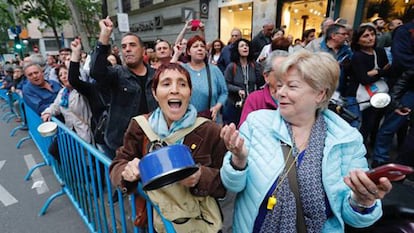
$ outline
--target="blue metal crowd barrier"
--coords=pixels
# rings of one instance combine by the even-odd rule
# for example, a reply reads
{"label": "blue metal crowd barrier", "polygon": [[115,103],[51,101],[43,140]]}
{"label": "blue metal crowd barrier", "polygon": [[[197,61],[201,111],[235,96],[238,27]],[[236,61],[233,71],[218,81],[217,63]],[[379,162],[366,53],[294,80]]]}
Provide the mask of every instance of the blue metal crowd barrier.
{"label": "blue metal crowd barrier", "polygon": [[16,114],[14,111],[13,104],[17,94],[9,91],[7,90],[1,89],[0,94],[0,98],[4,99],[7,102],[0,107],[3,111],[7,109],[8,109],[8,111],[2,115],[1,119],[7,122],[7,123],[12,119],[18,116]]}
{"label": "blue metal crowd barrier", "polygon": [[[58,125],[57,135],[48,137],[42,137],[36,129],[42,122],[41,117],[29,107],[25,106],[26,116],[29,136],[21,139],[18,144],[19,148],[24,140],[32,139],[43,157],[44,161],[37,164],[31,168],[25,177],[26,180],[30,178],[34,170],[45,165],[50,165],[56,177],[62,188],[57,192],[49,197],[40,211],[39,215],[45,214],[49,206],[54,199],[62,195],[67,195],[74,206],[87,226],[90,232],[131,232],[138,233],[144,230],[133,226],[132,221],[135,217],[134,198],[133,194],[124,199],[120,190],[112,187],[109,176],[109,167],[111,160],[105,155],[90,144],[82,140],[76,133],[69,129],[61,122],[55,118],[51,119]],[[56,136],[59,154],[57,160],[49,154],[48,149],[52,142]],[[112,194],[115,192],[118,197],[118,202],[115,203]]]}
{"label": "blue metal crowd barrier", "polygon": [[33,167],[29,170],[25,177],[25,180],[28,180],[31,176],[35,169],[44,166],[51,164],[50,157],[48,154],[48,148],[52,141],[53,140],[49,137],[46,138],[41,136],[39,132],[37,131],[37,127],[43,122],[39,115],[33,110],[24,103],[24,110],[26,115],[28,131],[29,136],[20,139],[16,146],[18,148],[20,148],[23,142],[32,139],[38,149],[44,160]]}
{"label": "blue metal crowd barrier", "polygon": [[24,103],[23,99],[20,95],[16,94],[15,97],[15,98],[18,102],[18,106],[20,113],[21,122],[19,126],[17,126],[11,130],[10,135],[12,137],[15,135],[18,130],[25,130],[27,129],[26,120],[26,116],[24,108]]}

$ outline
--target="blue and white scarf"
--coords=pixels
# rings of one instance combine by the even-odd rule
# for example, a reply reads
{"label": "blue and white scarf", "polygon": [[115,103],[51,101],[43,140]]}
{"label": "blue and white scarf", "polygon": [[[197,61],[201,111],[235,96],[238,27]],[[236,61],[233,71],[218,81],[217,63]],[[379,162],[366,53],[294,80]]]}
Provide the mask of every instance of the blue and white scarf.
{"label": "blue and white scarf", "polygon": [[[148,120],[153,131],[162,139],[166,138],[167,137],[171,134],[177,131],[191,126],[195,123],[197,116],[197,112],[196,108],[192,105],[190,104],[187,109],[186,113],[184,115],[180,120],[176,121],[173,122],[169,128],[162,112],[161,108],[158,107],[150,116]],[[175,142],[180,144],[183,142],[183,138],[180,142]]]}
{"label": "blue and white scarf", "polygon": [[69,96],[71,92],[71,90],[65,87],[62,94],[61,99],[60,106],[64,108],[68,108],[69,106]]}

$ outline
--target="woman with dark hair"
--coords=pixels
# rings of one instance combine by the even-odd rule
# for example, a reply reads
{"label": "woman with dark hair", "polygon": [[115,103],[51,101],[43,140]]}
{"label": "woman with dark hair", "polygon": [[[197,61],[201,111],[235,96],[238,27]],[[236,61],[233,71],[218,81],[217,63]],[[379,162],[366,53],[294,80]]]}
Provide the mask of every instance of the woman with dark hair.
{"label": "woman with dark hair", "polygon": [[303,43],[303,47],[304,47],[308,44],[313,40],[315,39],[315,35],[316,31],[313,27],[312,29],[305,30],[303,33],[302,39]]}
{"label": "woman with dark hair", "polygon": [[224,43],[219,39],[217,39],[213,41],[211,45],[212,45],[211,51],[209,57],[209,62],[215,65],[216,65],[219,58],[221,54],[221,50],[223,49],[224,45]]}
{"label": "woman with dark hair", "polygon": [[[152,84],[152,92],[159,106],[152,113],[144,115],[148,122],[151,129],[159,138],[164,139],[178,131],[188,128],[194,127],[191,132],[178,139],[173,144],[187,145],[190,150],[195,163],[199,164],[199,169],[194,174],[167,186],[147,192],[152,202],[156,204],[165,218],[171,222],[176,232],[219,232],[222,225],[222,218],[216,198],[222,198],[227,194],[220,177],[220,169],[226,149],[223,140],[219,137],[221,127],[208,119],[199,123],[201,119],[197,117],[197,109],[190,103],[191,95],[195,93],[193,80],[187,70],[178,64],[162,64],[155,73]],[[130,122],[123,140],[123,145],[117,150],[116,155],[110,167],[110,175],[113,185],[122,189],[126,193],[134,193],[141,176],[138,166],[142,158],[148,153],[148,149],[153,145],[145,132],[145,128],[140,124],[138,119],[134,117]],[[157,232],[165,232],[160,216],[154,210],[154,227]],[[173,199],[176,192],[181,194],[178,199]]]}
{"label": "woman with dark hair", "polygon": [[[186,53],[189,58],[189,63],[182,63],[182,65],[190,74],[193,87],[193,93],[191,97],[191,103],[201,115],[210,118],[215,121],[217,118],[219,113],[227,98],[228,93],[224,77],[222,73],[216,65],[208,65],[207,59],[206,42],[201,36],[196,35],[188,40],[187,44]],[[171,62],[177,62],[180,55],[180,45],[176,44],[174,47],[174,55]]]}
{"label": "woman with dark hair", "polygon": [[239,122],[244,101],[248,94],[260,88],[264,83],[260,64],[254,61],[252,50],[250,49],[251,45],[250,41],[244,39],[240,39],[235,42],[231,49],[231,62],[227,67],[224,73],[229,93],[223,113],[223,121],[226,125],[232,122],[238,125]]}
{"label": "woman with dark hair", "polygon": [[[377,41],[376,30],[372,24],[362,24],[356,31],[352,39],[352,44],[353,54],[351,64],[350,79],[345,94],[348,105],[356,103],[356,94],[359,84],[366,85],[372,84],[380,79],[380,78],[388,76],[390,66],[384,49],[376,47],[376,39]],[[382,110],[376,109],[372,107],[369,107],[361,112],[360,113],[358,104],[349,110],[362,117],[360,128],[360,131],[363,136],[365,143],[370,134],[375,132],[374,131],[378,128],[380,120],[382,116]],[[376,138],[373,134],[371,138]],[[351,124],[355,126],[359,125]]]}

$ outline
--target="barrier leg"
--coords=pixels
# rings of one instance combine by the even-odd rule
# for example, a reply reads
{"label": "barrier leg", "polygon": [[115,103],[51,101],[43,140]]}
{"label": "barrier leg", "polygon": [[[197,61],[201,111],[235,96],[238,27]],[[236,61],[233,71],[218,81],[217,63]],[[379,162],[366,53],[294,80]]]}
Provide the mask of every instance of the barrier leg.
{"label": "barrier leg", "polygon": [[32,138],[29,134],[29,136],[23,138],[19,140],[17,144],[16,143],[16,148],[19,149],[24,141],[26,141],[30,139],[32,139]]}
{"label": "barrier leg", "polygon": [[40,212],[39,211],[39,216],[41,216],[45,214],[48,208],[52,201],[58,197],[63,195],[67,193],[66,192],[62,186],[62,189],[59,191],[50,196],[45,203],[42,208]]}
{"label": "barrier leg", "polygon": [[10,133],[10,137],[13,137],[17,131],[22,129],[26,127],[27,126],[21,125],[19,126],[18,126],[13,129],[12,130]]}
{"label": "barrier leg", "polygon": [[25,179],[26,181],[30,179],[31,176],[35,169],[39,168],[40,167],[48,165],[46,162],[41,162],[43,163],[39,163],[37,164],[29,170],[25,177]]}
{"label": "barrier leg", "polygon": [[3,113],[2,120],[5,121],[13,117],[14,115],[14,113],[10,112],[6,112],[4,115]]}
{"label": "barrier leg", "polygon": [[16,118],[16,116],[13,112],[12,115],[8,116],[6,120],[6,123],[9,123],[10,120]]}

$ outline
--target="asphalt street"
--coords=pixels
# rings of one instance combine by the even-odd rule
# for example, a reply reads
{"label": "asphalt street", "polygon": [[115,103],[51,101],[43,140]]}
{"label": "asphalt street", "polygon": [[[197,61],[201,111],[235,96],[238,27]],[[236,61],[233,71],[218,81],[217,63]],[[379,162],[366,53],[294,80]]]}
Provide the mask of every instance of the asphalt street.
{"label": "asphalt street", "polygon": [[[57,198],[50,205],[45,215],[39,216],[40,211],[49,196],[59,191],[60,186],[55,177],[51,168],[46,166],[38,169],[32,174],[32,179],[25,181],[24,178],[30,167],[34,164],[44,161],[33,142],[30,140],[23,143],[21,149],[16,149],[16,144],[19,139],[28,135],[28,131],[18,131],[14,137],[10,137],[11,130],[19,124],[13,120],[8,123],[0,119],[0,233],[7,233],[72,233],[74,232],[79,233],[88,232],[87,228],[69,199],[64,195]],[[5,113],[0,110],[0,118]]]}

